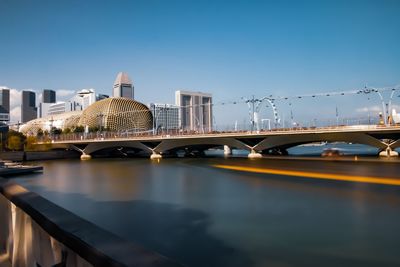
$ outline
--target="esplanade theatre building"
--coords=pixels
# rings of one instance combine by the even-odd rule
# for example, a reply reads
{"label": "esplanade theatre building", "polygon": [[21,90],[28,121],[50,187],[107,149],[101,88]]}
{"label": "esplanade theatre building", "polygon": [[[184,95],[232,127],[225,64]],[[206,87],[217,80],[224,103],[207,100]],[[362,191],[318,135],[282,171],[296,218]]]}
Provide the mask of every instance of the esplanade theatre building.
{"label": "esplanade theatre building", "polygon": [[63,130],[67,128],[72,130],[78,126],[89,127],[100,127],[105,128],[111,131],[146,131],[152,129],[153,121],[153,117],[151,112],[146,105],[129,98],[116,98],[112,97],[96,102],[81,112],[77,111],[54,115],[32,120],[27,123],[20,128],[20,131],[29,135],[36,135],[39,130],[48,131],[53,127],[55,127]]}

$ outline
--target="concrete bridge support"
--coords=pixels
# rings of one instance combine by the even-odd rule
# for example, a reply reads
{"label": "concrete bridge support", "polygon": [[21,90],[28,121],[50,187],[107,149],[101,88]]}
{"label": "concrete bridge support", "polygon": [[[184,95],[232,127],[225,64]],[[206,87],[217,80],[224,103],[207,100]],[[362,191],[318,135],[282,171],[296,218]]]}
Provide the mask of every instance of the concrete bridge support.
{"label": "concrete bridge support", "polygon": [[89,154],[87,154],[83,153],[80,157],[81,160],[89,160],[93,157]]}
{"label": "concrete bridge support", "polygon": [[158,153],[153,152],[150,156],[150,159],[153,160],[158,160],[162,158],[162,155]]}
{"label": "concrete bridge support", "polygon": [[232,155],[232,150],[229,146],[225,145],[224,146],[224,154],[225,156],[229,156]]}
{"label": "concrete bridge support", "polygon": [[397,157],[399,156],[398,152],[397,152],[393,150],[392,149],[392,148],[388,146],[385,150],[381,151],[379,154],[380,157]]}
{"label": "concrete bridge support", "polygon": [[262,154],[257,152],[256,151],[252,149],[250,153],[248,154],[248,158],[251,159],[262,158]]}
{"label": "concrete bridge support", "polygon": [[379,156],[386,157],[395,157],[399,156],[399,153],[395,151],[395,149],[400,147],[400,139],[398,139],[388,144],[387,143],[387,148],[379,153]]}

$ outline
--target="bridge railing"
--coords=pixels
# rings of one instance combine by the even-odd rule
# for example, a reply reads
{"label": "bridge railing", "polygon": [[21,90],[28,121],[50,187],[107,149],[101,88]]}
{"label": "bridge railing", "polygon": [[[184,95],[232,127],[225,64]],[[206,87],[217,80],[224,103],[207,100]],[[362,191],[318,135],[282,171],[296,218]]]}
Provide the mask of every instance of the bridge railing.
{"label": "bridge railing", "polygon": [[37,141],[38,143],[53,142],[78,141],[93,140],[138,139],[158,139],[182,137],[195,137],[212,136],[247,135],[252,136],[250,135],[289,133],[312,132],[322,131],[326,132],[331,131],[343,131],[350,130],[354,131],[361,130],[392,129],[396,129],[400,128],[399,125],[386,126],[378,125],[339,125],[337,126],[315,127],[303,127],[281,128],[266,130],[263,129],[259,131],[212,131],[208,132],[188,131],[177,131],[160,134],[154,134],[151,132],[126,132],[122,131],[118,132],[108,131],[102,131],[86,133],[75,133],[52,135],[39,137]]}
{"label": "bridge railing", "polygon": [[182,266],[158,254],[126,241],[112,234],[35,194],[16,184],[12,183],[0,177],[0,266],[109,266],[113,267],[126,266],[161,267]]}

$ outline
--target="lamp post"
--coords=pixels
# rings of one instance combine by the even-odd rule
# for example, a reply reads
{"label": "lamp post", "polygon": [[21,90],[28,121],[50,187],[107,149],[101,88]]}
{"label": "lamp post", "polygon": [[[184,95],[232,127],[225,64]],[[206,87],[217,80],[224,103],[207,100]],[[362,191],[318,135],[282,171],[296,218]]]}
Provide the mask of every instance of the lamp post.
{"label": "lamp post", "polygon": [[356,93],[360,93],[369,94],[373,92],[377,93],[381,101],[382,107],[382,114],[385,127],[386,126],[388,126],[388,119],[390,110],[392,106],[392,99],[396,90],[398,90],[396,88],[392,88],[388,103],[386,103],[382,94],[379,89],[375,88],[370,88],[366,86],[365,86],[364,90],[361,90]]}
{"label": "lamp post", "polygon": [[152,104],[153,112],[153,135],[155,135],[156,127],[156,109],[155,104]]}
{"label": "lamp post", "polygon": [[165,104],[164,107],[165,122],[166,134],[167,136],[168,134],[168,111],[169,109],[167,108],[167,104]]}
{"label": "lamp post", "polygon": [[54,120],[52,116],[50,120],[49,119],[50,125],[50,139],[54,138],[53,137],[53,124]]}
{"label": "lamp post", "polygon": [[253,94],[252,99],[248,99],[244,97],[241,98],[244,99],[248,106],[250,115],[251,129],[251,133],[254,131],[255,121],[256,116],[258,120],[258,114],[255,113],[257,112],[258,113],[259,107],[262,102],[265,99],[256,99],[254,95]]}
{"label": "lamp post", "polygon": [[[394,88],[392,88],[392,91],[389,99],[388,106],[388,112],[389,114],[387,115],[391,114],[392,110],[392,99],[394,95],[396,89]],[[392,115],[390,115],[392,119],[392,123],[393,121]]]}
{"label": "lamp post", "polygon": [[338,108],[336,105],[336,111],[335,109],[336,113],[335,112],[336,115],[336,127],[340,126],[339,125],[339,115]]}
{"label": "lamp post", "polygon": [[382,105],[382,111],[384,123],[387,127],[388,122],[387,119],[387,110],[385,102],[382,95],[379,91],[380,90],[375,89],[374,91],[379,95]]}
{"label": "lamp post", "polygon": [[103,125],[103,119],[104,115],[105,114],[102,113],[98,114],[98,116],[100,121],[99,122],[99,131],[101,137]]}

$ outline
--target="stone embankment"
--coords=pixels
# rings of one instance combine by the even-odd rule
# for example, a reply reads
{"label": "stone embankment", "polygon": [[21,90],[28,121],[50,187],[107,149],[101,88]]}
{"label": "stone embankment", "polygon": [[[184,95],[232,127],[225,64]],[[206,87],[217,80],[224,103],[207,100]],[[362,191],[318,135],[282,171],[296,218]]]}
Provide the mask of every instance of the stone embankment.
{"label": "stone embankment", "polygon": [[51,151],[25,151],[27,152],[20,151],[16,151],[0,152],[0,159],[4,160],[17,161],[33,161],[48,160],[55,159],[74,158],[78,158],[80,157],[80,153],[70,150],[59,150],[53,151],[55,150]]}

